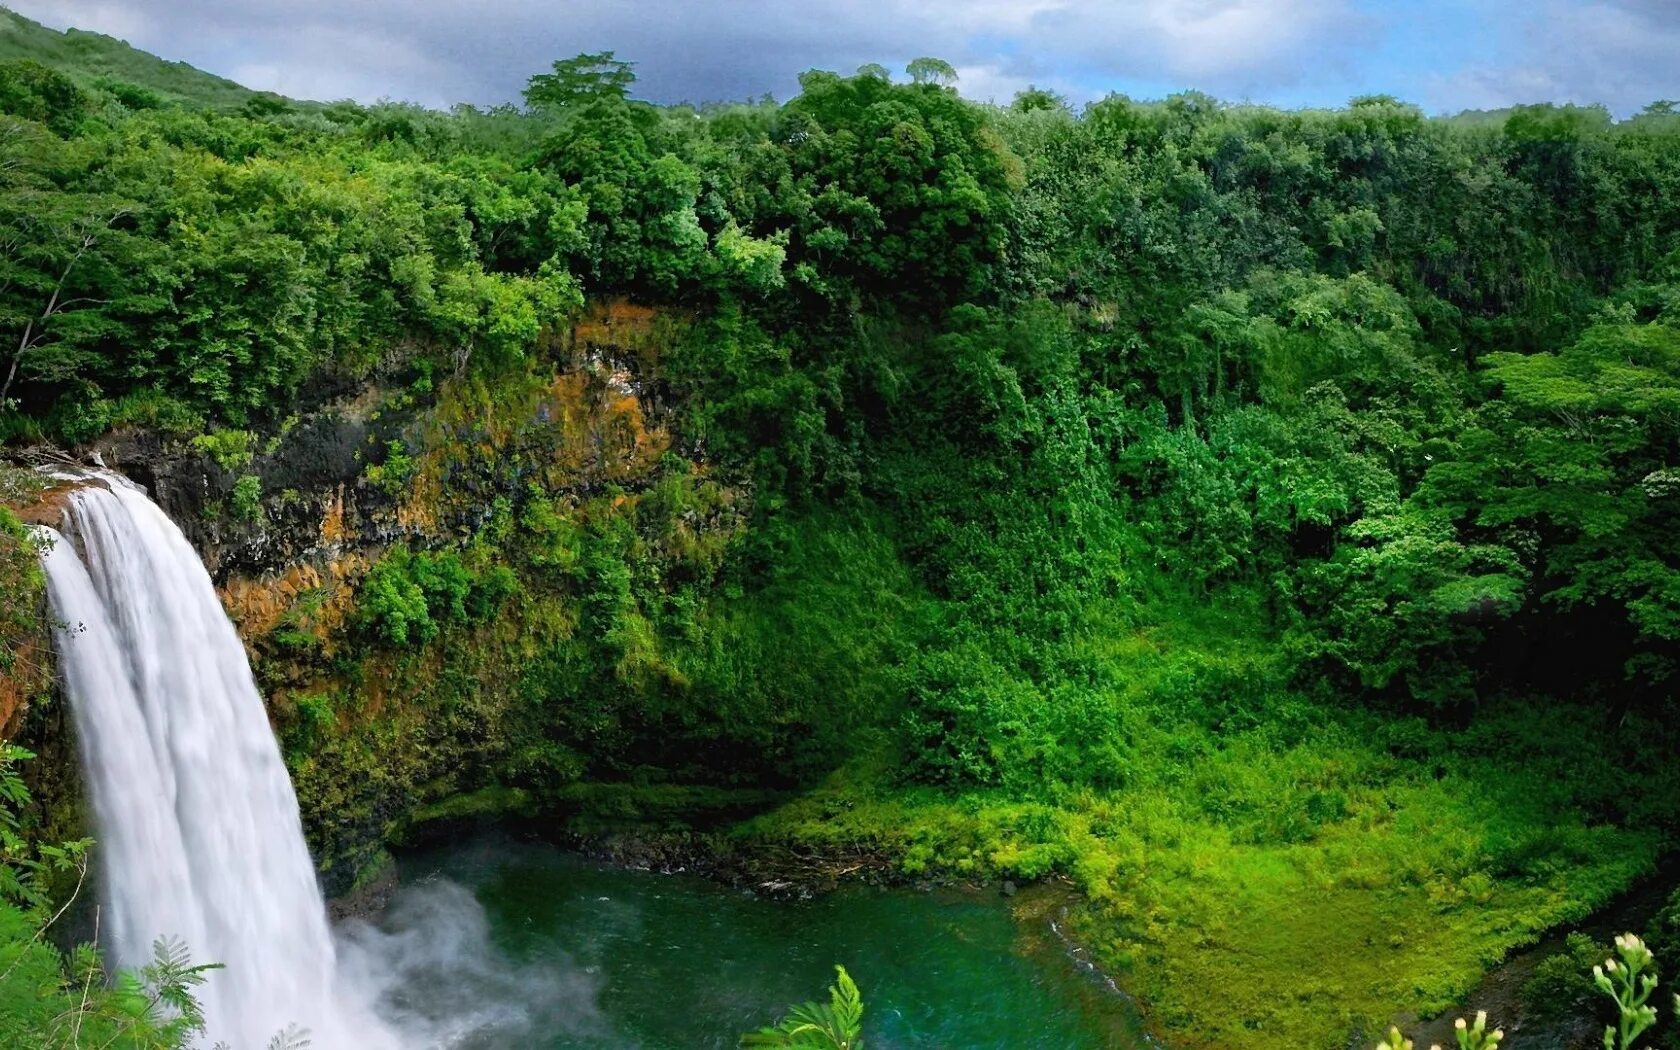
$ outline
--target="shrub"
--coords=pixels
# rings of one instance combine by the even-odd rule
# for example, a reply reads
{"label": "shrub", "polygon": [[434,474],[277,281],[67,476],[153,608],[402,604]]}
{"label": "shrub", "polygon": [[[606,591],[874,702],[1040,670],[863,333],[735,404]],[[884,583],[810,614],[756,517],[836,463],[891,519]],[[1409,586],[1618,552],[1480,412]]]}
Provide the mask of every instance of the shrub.
{"label": "shrub", "polygon": [[244,474],[235,482],[230,499],[230,509],[237,520],[254,523],[262,518],[261,496],[262,490],[259,476],[252,474]]}
{"label": "shrub", "polygon": [[377,638],[395,646],[403,647],[428,641],[436,635],[438,628],[429,613],[427,598],[410,574],[408,553],[399,549],[375,565],[362,584],[357,615],[359,625]]}
{"label": "shrub", "polygon": [[109,429],[112,422],[112,407],[109,400],[84,394],[77,396],[67,395],[58,399],[48,417],[47,430],[56,433],[65,444],[78,445],[92,440]]}
{"label": "shrub", "polygon": [[257,443],[256,435],[248,431],[233,429],[223,429],[194,437],[190,443],[193,449],[209,456],[218,466],[227,471],[235,471],[250,465],[254,457]]}
{"label": "shrub", "polygon": [[1594,988],[1590,973],[1591,967],[1605,957],[1605,949],[1583,933],[1573,932],[1568,935],[1563,950],[1541,962],[1523,986],[1522,995],[1527,1008],[1542,1016],[1557,1016],[1577,1011],[1593,997]]}
{"label": "shrub", "polygon": [[494,616],[509,596],[518,590],[518,579],[507,567],[495,566],[476,576],[456,551],[412,553],[396,547],[374,566],[363,583],[356,619],[360,626],[378,639],[397,646],[430,641],[444,625],[482,623]]}
{"label": "shrub", "polygon": [[497,565],[489,568],[477,577],[467,598],[466,610],[469,621],[477,623],[488,621],[498,613],[505,602],[519,590],[519,581],[515,573],[505,566]]}
{"label": "shrub", "polygon": [[369,464],[365,471],[365,477],[369,483],[392,497],[397,497],[416,473],[416,465],[404,445],[398,441],[391,441],[387,443],[385,458],[380,464]]}
{"label": "shrub", "polygon": [[423,595],[430,617],[439,624],[463,622],[467,620],[467,601],[473,586],[473,577],[458,555],[452,552],[420,553],[408,560],[411,577]]}
{"label": "shrub", "polygon": [[1000,778],[998,742],[999,727],[1007,722],[1009,713],[1023,703],[1030,704],[1034,697],[1022,681],[1002,671],[979,646],[928,652],[904,672],[907,707],[905,729],[910,746],[906,773],[936,783],[981,785],[996,784]]}

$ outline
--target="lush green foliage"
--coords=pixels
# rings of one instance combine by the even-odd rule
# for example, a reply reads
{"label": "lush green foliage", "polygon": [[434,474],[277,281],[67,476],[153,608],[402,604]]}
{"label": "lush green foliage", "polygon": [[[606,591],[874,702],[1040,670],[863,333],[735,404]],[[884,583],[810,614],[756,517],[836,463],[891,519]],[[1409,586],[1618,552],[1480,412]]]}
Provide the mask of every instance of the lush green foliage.
{"label": "lush green foliage", "polygon": [[1577,1013],[1593,996],[1595,989],[1591,974],[1592,968],[1605,958],[1605,949],[1583,933],[1576,931],[1567,936],[1563,950],[1541,961],[1522,987],[1524,1006],[1542,1018]]}
{"label": "lush green foliage", "polygon": [[836,966],[837,982],[830,989],[830,1003],[809,1002],[795,1007],[776,1025],[742,1036],[741,1046],[797,1048],[804,1050],[862,1050],[861,1028],[864,1009],[859,989],[843,966]]}
{"label": "lush green foliage", "polygon": [[410,554],[399,547],[373,567],[363,582],[358,609],[363,627],[378,639],[397,647],[429,641],[446,625],[480,623],[494,615],[516,585],[510,571],[498,566],[476,577],[457,554],[449,552]]}
{"label": "lush green foliage", "polygon": [[[27,528],[10,512],[0,507],[0,578],[5,582],[0,584],[0,681],[6,686],[0,696],[4,699],[8,721],[46,689],[49,674],[41,612],[45,584],[37,561],[35,544]],[[31,498],[40,485],[33,476],[0,468],[0,492],[17,499]]]}
{"label": "lush green foliage", "polygon": [[[20,63],[0,64],[0,440],[83,443],[125,424],[189,440],[242,528],[285,525],[285,460],[344,450],[365,505],[399,508],[342,606],[323,582],[257,642],[319,856],[336,880],[351,878],[408,818],[451,797],[564,801],[586,780],[630,791],[806,788],[799,799],[736,830],[754,841],[888,852],[906,873],[1072,877],[1092,902],[1081,931],[1173,1033],[1327,1047],[1406,1008],[1444,1009],[1499,954],[1610,899],[1672,845],[1680,788],[1667,765],[1680,630],[1680,473],[1680,117],[1658,109],[1615,124],[1596,108],[1542,107],[1448,121],[1380,96],[1333,111],[1274,112],[1186,94],[1150,104],[1113,96],[1076,113],[1042,90],[999,108],[964,102],[940,61],[918,58],[902,83],[880,68],[806,74],[789,102],[661,109],[636,100],[633,68],[606,52],[563,61],[531,80],[524,108],[177,104],[138,60],[132,85]],[[661,304],[644,346],[578,323],[585,300]],[[326,414],[344,424],[342,450],[310,429]]]}

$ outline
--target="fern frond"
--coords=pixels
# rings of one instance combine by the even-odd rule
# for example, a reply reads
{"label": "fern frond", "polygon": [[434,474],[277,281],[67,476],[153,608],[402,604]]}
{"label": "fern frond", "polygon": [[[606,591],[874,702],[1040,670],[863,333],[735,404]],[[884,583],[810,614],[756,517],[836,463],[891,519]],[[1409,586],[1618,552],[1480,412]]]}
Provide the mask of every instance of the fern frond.
{"label": "fern frond", "polygon": [[830,1003],[809,1002],[794,1006],[778,1024],[742,1036],[740,1046],[745,1047],[782,1048],[786,1050],[862,1050],[861,1029],[863,1007],[860,993],[844,967],[836,966],[838,981],[830,990]]}

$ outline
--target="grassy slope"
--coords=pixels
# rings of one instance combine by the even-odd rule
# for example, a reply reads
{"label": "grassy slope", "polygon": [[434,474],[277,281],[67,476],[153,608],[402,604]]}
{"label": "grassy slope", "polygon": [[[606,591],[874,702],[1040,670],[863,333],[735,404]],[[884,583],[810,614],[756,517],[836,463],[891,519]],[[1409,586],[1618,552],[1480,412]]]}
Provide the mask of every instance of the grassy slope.
{"label": "grassy slope", "polygon": [[[1255,711],[1225,713],[1219,730],[1175,698],[1200,693],[1184,676],[1217,682],[1222,673],[1265,682],[1271,677],[1272,641],[1248,626],[1248,606],[1158,600],[1129,624],[1094,621],[1080,643],[1101,669],[1097,691],[1136,746],[1120,787],[1106,790],[1047,788],[1040,794],[939,790],[902,785],[890,745],[871,746],[817,790],[736,829],[742,838],[842,849],[864,846],[896,856],[905,872],[1031,878],[1057,872],[1071,878],[1090,898],[1079,932],[1148,1006],[1173,1045],[1344,1046],[1353,1031],[1369,1036],[1398,1013],[1447,1009],[1505,952],[1604,904],[1656,861],[1658,838],[1593,819],[1606,802],[1558,785],[1616,781],[1605,759],[1569,750],[1598,715],[1561,706],[1542,711],[1518,704],[1485,710],[1475,729],[1453,734],[1420,723],[1321,707],[1274,686]],[[830,560],[794,550],[782,600],[797,609],[803,579],[822,595],[824,646],[841,649],[867,641],[884,574],[877,560],[850,584],[820,569]],[[930,604],[924,595],[903,592],[888,602],[895,609]],[[757,597],[756,619],[775,620],[776,610]],[[849,544],[878,551],[852,533]]]}
{"label": "grassy slope", "polygon": [[216,108],[235,108],[256,95],[252,90],[184,63],[167,61],[109,36],[75,29],[59,32],[0,6],[0,61],[30,58],[89,81],[104,77],[150,89],[173,101]]}

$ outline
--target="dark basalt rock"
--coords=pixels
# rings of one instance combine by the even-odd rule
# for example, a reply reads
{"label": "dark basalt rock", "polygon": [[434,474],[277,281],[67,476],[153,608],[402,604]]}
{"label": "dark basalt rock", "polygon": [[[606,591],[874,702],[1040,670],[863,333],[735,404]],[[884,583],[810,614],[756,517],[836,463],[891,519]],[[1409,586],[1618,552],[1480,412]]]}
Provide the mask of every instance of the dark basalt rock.
{"label": "dark basalt rock", "polygon": [[[248,466],[228,470],[207,453],[148,431],[130,430],[113,433],[94,445],[89,457],[141,485],[187,535],[219,585],[232,575],[256,576],[277,572],[305,560],[338,553],[334,545],[381,545],[398,536],[394,496],[361,480],[367,465],[384,461],[387,442],[400,433],[400,420],[368,421],[365,407],[378,399],[365,395],[354,402],[331,405],[284,428],[256,432],[255,451]],[[261,513],[255,521],[235,520],[227,510],[237,482],[249,473],[261,482]],[[322,522],[331,514],[344,522],[340,537],[323,539]]]}

